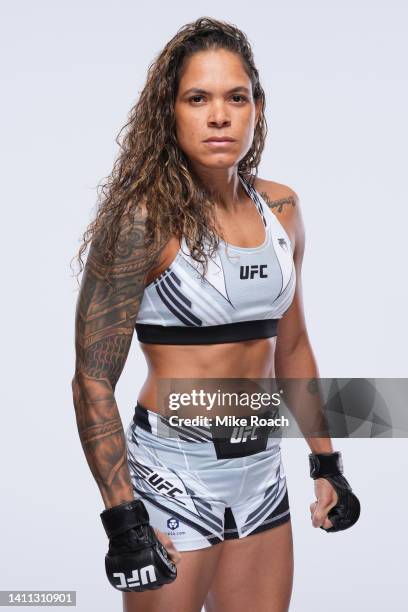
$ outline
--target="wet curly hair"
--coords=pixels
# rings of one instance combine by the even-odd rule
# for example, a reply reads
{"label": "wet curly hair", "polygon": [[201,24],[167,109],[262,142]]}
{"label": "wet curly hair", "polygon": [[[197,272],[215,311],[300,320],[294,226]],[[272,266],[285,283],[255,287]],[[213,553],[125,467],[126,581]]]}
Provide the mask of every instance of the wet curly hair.
{"label": "wet curly hair", "polygon": [[255,128],[252,145],[238,165],[238,170],[252,185],[256,177],[267,131],[265,115],[265,94],[261,86],[251,47],[246,35],[233,24],[202,16],[195,21],[184,25],[165,46],[148,69],[146,82],[138,100],[129,113],[128,120],[115,139],[120,149],[110,175],[98,185],[98,203],[96,217],[88,226],[82,237],[82,243],[76,257],[79,263],[79,275],[84,267],[82,258],[93,237],[97,232],[105,261],[110,262],[114,258],[121,217],[134,211],[143,199],[146,203],[146,245],[159,244],[159,230],[161,240],[175,236],[184,236],[193,258],[206,268],[208,260],[218,246],[219,236],[215,230],[214,206],[211,195],[191,168],[188,159],[179,147],[176,136],[174,107],[184,61],[197,52],[213,49],[224,49],[238,54],[251,81],[253,98],[261,101],[260,115]]}

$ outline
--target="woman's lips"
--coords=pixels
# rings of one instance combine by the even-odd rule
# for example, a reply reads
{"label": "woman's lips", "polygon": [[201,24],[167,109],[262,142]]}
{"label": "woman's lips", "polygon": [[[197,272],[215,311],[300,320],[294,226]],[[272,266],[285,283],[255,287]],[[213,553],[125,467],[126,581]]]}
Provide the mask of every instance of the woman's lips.
{"label": "woman's lips", "polygon": [[232,140],[207,140],[203,143],[215,148],[221,148],[231,146],[236,141]]}

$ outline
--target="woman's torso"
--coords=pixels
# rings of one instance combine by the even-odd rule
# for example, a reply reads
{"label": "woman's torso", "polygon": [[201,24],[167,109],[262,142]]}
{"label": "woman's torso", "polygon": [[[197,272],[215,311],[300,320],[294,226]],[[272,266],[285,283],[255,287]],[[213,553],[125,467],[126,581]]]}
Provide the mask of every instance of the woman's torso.
{"label": "woman's torso", "polygon": [[[271,316],[280,318],[289,306],[294,294],[295,275],[293,262],[294,234],[289,215],[279,213],[279,219],[261,196],[259,192],[267,192],[269,201],[280,200],[285,194],[286,187],[277,183],[257,179],[254,185],[256,192],[250,192],[246,205],[233,218],[217,209],[217,223],[222,229],[228,248],[228,256],[241,270],[236,272],[241,278],[238,285],[226,279],[224,297],[220,285],[208,299],[219,298],[211,318],[210,308],[201,312],[208,313],[207,325],[231,320],[265,318]],[[274,359],[276,344],[276,336],[246,340],[203,344],[176,344],[140,343],[148,368],[148,375],[138,395],[139,403],[153,411],[162,411],[157,404],[158,388],[162,379],[186,378],[275,378]],[[180,300],[179,312],[169,304],[165,291],[170,295],[169,290],[161,281],[185,274],[186,261],[198,267],[190,258],[185,258],[186,244],[175,238],[170,239],[163,250],[158,264],[146,277],[145,290],[138,321],[158,322],[165,317],[159,310],[163,304],[159,301],[155,306],[154,301],[159,294],[171,310],[167,310],[169,326],[178,317],[186,323],[184,306]],[[225,269],[229,260],[225,258],[225,243],[221,241],[217,252],[222,254],[222,265]],[[193,292],[200,293],[192,285],[191,279],[186,278]],[[259,285],[259,275],[266,276],[262,283],[271,283]],[[197,305],[196,314],[200,316],[201,310]],[[270,267],[262,269],[263,261]]]}

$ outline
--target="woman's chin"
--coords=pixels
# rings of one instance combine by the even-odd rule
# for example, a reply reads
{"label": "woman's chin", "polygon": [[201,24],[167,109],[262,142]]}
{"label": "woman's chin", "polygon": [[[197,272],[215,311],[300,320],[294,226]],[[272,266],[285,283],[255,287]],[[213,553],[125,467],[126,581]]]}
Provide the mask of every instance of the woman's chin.
{"label": "woman's chin", "polygon": [[234,157],[224,154],[217,153],[210,157],[206,157],[201,163],[201,165],[209,169],[221,169],[225,168],[225,169],[233,167],[237,165],[239,161],[234,155]]}

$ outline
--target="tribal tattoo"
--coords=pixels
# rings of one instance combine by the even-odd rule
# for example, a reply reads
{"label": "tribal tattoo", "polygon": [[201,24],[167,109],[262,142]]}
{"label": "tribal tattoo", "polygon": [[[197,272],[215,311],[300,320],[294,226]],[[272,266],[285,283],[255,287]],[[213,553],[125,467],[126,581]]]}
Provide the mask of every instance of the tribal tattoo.
{"label": "tribal tattoo", "polygon": [[76,309],[75,328],[76,366],[72,383],[73,399],[79,435],[88,464],[99,488],[106,507],[110,507],[134,499],[128,466],[125,434],[114,395],[115,388],[125,364],[133,336],[137,314],[144,290],[144,281],[149,270],[156,265],[162,248],[147,248],[145,244],[145,214],[137,210],[131,220],[123,220],[119,233],[116,253],[112,262],[108,265],[102,261],[96,238],[92,242],[84,270]]}

